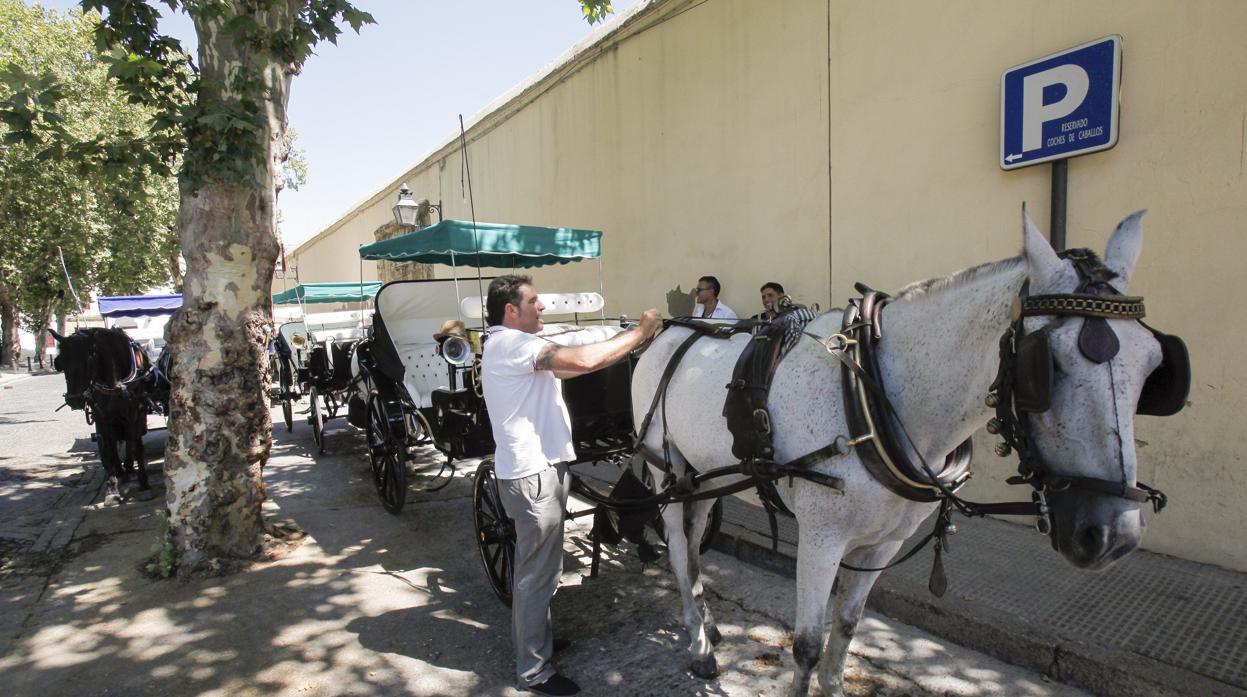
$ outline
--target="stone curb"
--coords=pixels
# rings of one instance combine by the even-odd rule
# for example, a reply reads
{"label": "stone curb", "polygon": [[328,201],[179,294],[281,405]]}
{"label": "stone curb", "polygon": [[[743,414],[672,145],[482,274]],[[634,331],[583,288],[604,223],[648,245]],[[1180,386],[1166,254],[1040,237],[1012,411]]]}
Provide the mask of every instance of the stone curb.
{"label": "stone curb", "polygon": [[[1054,680],[1099,694],[1115,697],[1244,697],[1244,691],[1182,668],[1161,663],[1134,653],[1063,637],[1033,627],[1021,619],[948,596],[936,602],[924,589],[919,594],[900,584],[889,583],[886,575],[878,581],[868,600],[868,607],[889,617],[1017,666],[1034,670]],[[784,551],[792,545],[780,544],[780,551],[772,551],[770,539],[725,520],[712,548],[747,563],[795,579],[796,558]]]}

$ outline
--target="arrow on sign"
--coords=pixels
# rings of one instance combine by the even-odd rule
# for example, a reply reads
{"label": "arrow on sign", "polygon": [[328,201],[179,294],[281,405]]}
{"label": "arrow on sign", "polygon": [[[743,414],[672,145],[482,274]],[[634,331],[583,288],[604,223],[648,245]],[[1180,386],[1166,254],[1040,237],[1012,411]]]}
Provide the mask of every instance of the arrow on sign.
{"label": "arrow on sign", "polygon": [[1007,163],[1011,163],[1016,160],[1020,159],[1024,156],[1021,154],[1009,154],[1004,158]]}

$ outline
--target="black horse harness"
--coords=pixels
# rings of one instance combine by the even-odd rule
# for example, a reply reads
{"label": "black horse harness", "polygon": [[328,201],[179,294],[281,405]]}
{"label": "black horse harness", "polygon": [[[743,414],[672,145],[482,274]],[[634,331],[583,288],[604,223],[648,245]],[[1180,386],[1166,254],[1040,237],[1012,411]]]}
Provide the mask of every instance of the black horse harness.
{"label": "black horse harness", "polygon": [[[91,334],[88,338],[87,362],[91,369],[91,378],[82,390],[74,394],[64,393],[65,403],[60,408],[71,404],[71,400],[81,400],[88,425],[94,422],[92,403],[95,395],[112,395],[128,391],[132,385],[147,378],[154,370],[142,346],[135,341],[127,339],[127,348],[126,355],[130,362],[127,376],[119,380],[114,377],[111,385],[99,382],[96,369],[99,358],[96,336]],[[53,367],[59,371],[64,372],[62,356],[58,354],[53,361]],[[75,332],[74,336],[87,333],[80,330]]]}

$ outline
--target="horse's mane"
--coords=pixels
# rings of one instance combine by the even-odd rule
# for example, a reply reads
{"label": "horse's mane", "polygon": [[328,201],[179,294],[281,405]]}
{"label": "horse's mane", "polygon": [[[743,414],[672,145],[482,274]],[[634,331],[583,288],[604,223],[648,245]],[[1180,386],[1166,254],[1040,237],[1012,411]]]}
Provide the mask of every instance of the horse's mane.
{"label": "horse's mane", "polygon": [[985,263],[958,271],[950,275],[911,283],[899,290],[894,297],[894,301],[911,300],[927,295],[958,287],[983,276],[1011,271],[1024,264],[1026,260],[1021,256]]}
{"label": "horse's mane", "polygon": [[[904,287],[895,294],[894,300],[912,300],[923,296],[958,287],[982,276],[1008,272],[1025,263],[1024,255],[982,264],[959,271],[947,276],[912,283]],[[1116,273],[1106,266],[1099,256],[1091,249],[1079,248],[1059,253],[1065,259],[1076,257],[1082,264],[1091,281],[1097,284],[1104,284],[1117,277]]]}

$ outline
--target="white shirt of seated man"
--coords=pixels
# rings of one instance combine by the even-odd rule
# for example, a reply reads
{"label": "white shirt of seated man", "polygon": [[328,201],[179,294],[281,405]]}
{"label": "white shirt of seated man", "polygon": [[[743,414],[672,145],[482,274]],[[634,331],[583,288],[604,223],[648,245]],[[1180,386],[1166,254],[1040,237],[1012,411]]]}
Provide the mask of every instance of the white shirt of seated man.
{"label": "white shirt of seated man", "polygon": [[564,347],[537,335],[545,325],[541,317],[544,307],[532,286],[526,283],[519,286],[519,302],[506,304],[501,324],[492,326],[483,347],[481,380],[496,446],[495,468],[498,479],[519,479],[541,471],[551,464],[575,460],[570,418],[561,390],[562,379],[594,371],[620,361],[661,327],[661,317],[656,310],[645,311],[638,328],[620,333],[606,341],[575,347]]}
{"label": "white shirt of seated man", "polygon": [[[713,287],[708,281],[701,280],[694,288],[696,305],[693,315],[694,318],[717,319],[723,319],[734,320],[739,318],[733,310],[720,300]],[[712,308],[708,315],[706,311],[707,306]]]}

